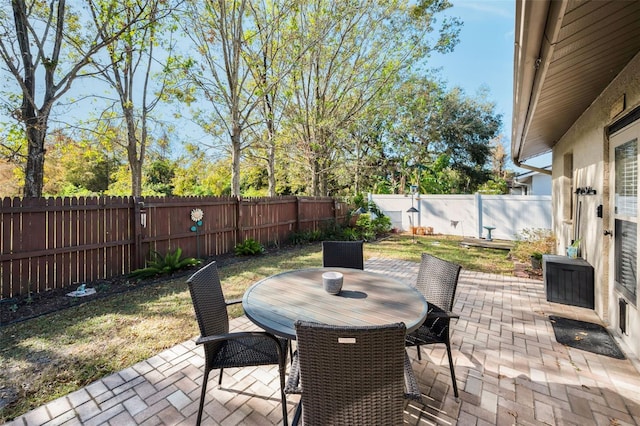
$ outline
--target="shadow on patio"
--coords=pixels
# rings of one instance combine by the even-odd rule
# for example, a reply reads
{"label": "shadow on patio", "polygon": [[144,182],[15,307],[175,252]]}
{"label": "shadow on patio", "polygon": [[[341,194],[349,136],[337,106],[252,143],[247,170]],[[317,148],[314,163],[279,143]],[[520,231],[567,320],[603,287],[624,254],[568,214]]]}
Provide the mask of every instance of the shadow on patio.
{"label": "shadow on patio", "polygon": [[[640,375],[630,360],[619,360],[566,347],[556,342],[548,315],[557,315],[599,323],[594,311],[547,302],[542,282],[508,276],[493,275],[462,270],[454,310],[461,318],[453,323],[452,343],[460,396],[457,402],[453,396],[444,345],[423,346],[423,360],[418,362],[414,348],[408,348],[423,394],[423,403],[408,402],[405,412],[405,423],[415,425],[521,424],[526,425],[557,424],[604,425],[640,424]],[[158,425],[195,424],[203,365],[202,348],[196,347],[192,338],[147,360],[34,410],[10,423],[16,425],[55,424],[114,425],[133,424]],[[226,371],[222,389],[215,386],[216,374],[212,371],[203,424],[246,425],[282,424],[277,368],[256,367]],[[365,269],[386,274],[414,283],[419,264],[388,259],[373,259],[366,262]],[[238,330],[256,328],[245,316],[231,321],[231,328]],[[288,407],[291,417],[299,397],[288,396]]]}

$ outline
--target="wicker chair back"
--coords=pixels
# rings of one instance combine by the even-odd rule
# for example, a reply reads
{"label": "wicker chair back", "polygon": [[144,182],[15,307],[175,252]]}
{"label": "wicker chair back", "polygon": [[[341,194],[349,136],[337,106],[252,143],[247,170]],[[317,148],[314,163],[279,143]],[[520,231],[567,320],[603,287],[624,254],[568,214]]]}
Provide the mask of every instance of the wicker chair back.
{"label": "wicker chair back", "polygon": [[363,241],[323,241],[322,245],[323,263],[323,267],[342,267],[364,270],[363,249]]}
{"label": "wicker chair back", "polygon": [[461,269],[460,265],[444,260],[426,253],[423,253],[416,283],[417,290],[421,292],[429,304],[434,304],[446,311],[451,311],[453,307],[455,294],[459,276]]}
{"label": "wicker chair back", "polygon": [[352,327],[334,326],[298,321],[296,325],[300,379],[303,405],[302,416],[304,425],[334,425],[363,424],[395,425],[403,423],[405,354],[404,341],[406,329],[403,323],[372,327]]}

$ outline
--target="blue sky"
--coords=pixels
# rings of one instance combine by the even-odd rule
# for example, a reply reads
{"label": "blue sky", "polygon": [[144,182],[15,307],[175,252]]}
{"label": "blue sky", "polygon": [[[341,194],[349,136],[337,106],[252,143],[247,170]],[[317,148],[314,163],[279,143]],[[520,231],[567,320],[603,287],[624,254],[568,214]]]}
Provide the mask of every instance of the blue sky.
{"label": "blue sky", "polygon": [[513,88],[513,71],[515,8],[515,2],[508,0],[451,0],[454,6],[447,11],[448,15],[459,17],[464,23],[460,35],[460,41],[453,53],[432,55],[429,61],[431,67],[440,68],[440,74],[450,88],[457,86],[462,87],[469,96],[476,94],[481,87],[489,88],[488,100],[496,102],[496,111],[503,115],[503,132],[506,149],[510,148]]}

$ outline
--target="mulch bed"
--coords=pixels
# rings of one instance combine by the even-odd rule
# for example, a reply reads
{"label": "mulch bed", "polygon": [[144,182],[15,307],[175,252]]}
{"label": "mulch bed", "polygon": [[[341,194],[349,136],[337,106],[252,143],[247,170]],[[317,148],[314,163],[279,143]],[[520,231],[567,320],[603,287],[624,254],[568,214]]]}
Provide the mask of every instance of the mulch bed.
{"label": "mulch bed", "polygon": [[[86,287],[96,289],[96,294],[83,297],[70,297],[66,294],[77,289],[79,284],[30,295],[23,295],[12,298],[0,300],[0,327],[29,319],[109,296],[138,289],[142,287],[178,278],[188,278],[198,267],[193,267],[175,273],[171,275],[137,281],[126,276],[119,276],[106,280],[99,280],[94,282],[86,283]],[[251,257],[226,254],[206,259],[201,263],[203,265],[215,260],[220,267],[248,260]],[[278,249],[267,249],[266,254],[293,248],[289,247]]]}
{"label": "mulch bed", "polygon": [[542,269],[536,269],[532,268],[530,263],[523,263],[516,261],[514,263],[514,276],[524,278],[534,279],[542,281],[543,279]]}

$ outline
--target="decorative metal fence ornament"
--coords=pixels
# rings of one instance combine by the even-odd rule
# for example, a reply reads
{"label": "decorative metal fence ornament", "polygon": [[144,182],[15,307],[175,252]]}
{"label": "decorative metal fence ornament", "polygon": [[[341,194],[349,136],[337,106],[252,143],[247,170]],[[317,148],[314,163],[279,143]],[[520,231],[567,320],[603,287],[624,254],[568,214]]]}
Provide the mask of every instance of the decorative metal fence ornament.
{"label": "decorative metal fence ornament", "polygon": [[196,232],[197,256],[197,258],[200,258],[200,254],[199,229],[203,223],[203,217],[204,215],[202,209],[197,208],[190,211],[192,212],[190,214],[191,219],[195,224],[191,226],[190,230],[193,232]]}

